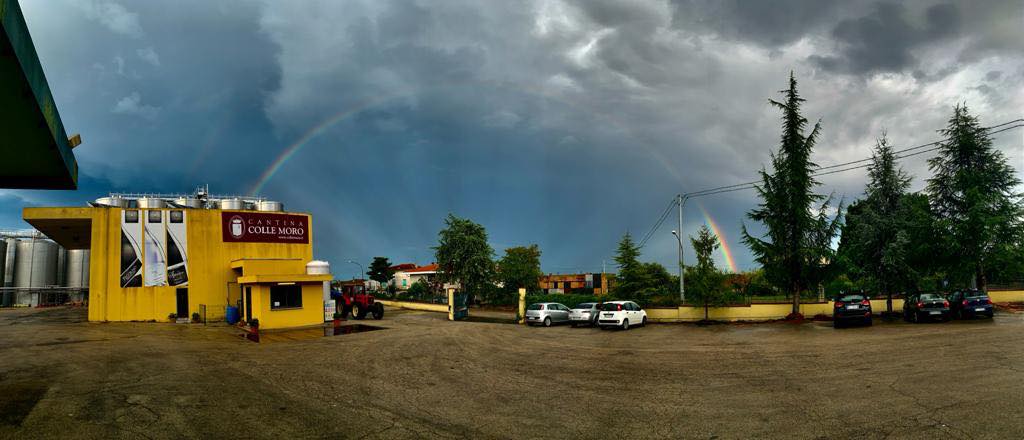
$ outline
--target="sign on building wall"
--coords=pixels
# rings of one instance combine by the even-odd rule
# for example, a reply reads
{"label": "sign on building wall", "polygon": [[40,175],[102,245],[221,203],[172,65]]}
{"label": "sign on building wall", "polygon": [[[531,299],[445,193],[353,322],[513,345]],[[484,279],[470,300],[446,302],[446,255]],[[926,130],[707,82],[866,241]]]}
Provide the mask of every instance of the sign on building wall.
{"label": "sign on building wall", "polygon": [[309,234],[308,217],[301,215],[264,213],[260,212],[222,212],[222,234],[224,242],[251,242],[274,243],[309,243]]}
{"label": "sign on building wall", "polygon": [[143,286],[167,286],[166,233],[164,225],[164,212],[160,210],[149,210],[143,212],[145,219],[144,226],[144,248],[145,252]]}
{"label": "sign on building wall", "polygon": [[188,263],[187,246],[187,230],[185,218],[186,212],[182,210],[170,210],[168,214],[166,229],[167,259],[167,276],[168,284],[172,286],[183,286],[188,284],[188,272],[187,267]]}
{"label": "sign on building wall", "polygon": [[121,235],[121,249],[120,282],[120,287],[138,287],[142,285],[142,263],[141,259],[142,253],[141,247],[142,225],[139,218],[140,214],[140,210],[122,210]]}

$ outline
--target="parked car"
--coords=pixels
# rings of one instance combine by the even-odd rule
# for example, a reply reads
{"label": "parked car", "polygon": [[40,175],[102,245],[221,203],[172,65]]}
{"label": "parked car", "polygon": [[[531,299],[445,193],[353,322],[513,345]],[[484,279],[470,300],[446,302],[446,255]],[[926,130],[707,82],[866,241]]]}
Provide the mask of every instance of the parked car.
{"label": "parked car", "polygon": [[944,321],[950,319],[950,314],[949,301],[937,294],[933,293],[919,293],[907,296],[904,301],[903,310],[903,314],[904,320],[915,322],[938,319]]}
{"label": "parked car", "polygon": [[839,328],[848,323],[860,323],[868,326],[872,325],[872,309],[870,301],[865,295],[857,294],[845,294],[837,298],[834,304],[833,318],[834,328]]}
{"label": "parked car", "polygon": [[583,324],[594,326],[596,326],[599,312],[599,303],[580,303],[570,310],[569,318],[573,327]]}
{"label": "parked car", "polygon": [[526,311],[525,322],[529,325],[533,325],[540,324],[546,327],[550,326],[555,323],[563,323],[569,321],[569,315],[570,311],[568,307],[559,303],[536,303],[528,306]]}
{"label": "parked car", "polygon": [[638,325],[642,326],[646,325],[647,319],[647,314],[641,307],[634,302],[630,301],[609,301],[601,304],[601,311],[598,320],[598,324],[602,329],[614,327],[618,327],[624,330],[628,330],[631,325]]}
{"label": "parked car", "polygon": [[972,289],[967,290],[956,291],[951,294],[949,298],[950,308],[951,315],[961,319],[979,317],[984,317],[993,318],[994,312],[992,302],[988,295],[983,291]]}

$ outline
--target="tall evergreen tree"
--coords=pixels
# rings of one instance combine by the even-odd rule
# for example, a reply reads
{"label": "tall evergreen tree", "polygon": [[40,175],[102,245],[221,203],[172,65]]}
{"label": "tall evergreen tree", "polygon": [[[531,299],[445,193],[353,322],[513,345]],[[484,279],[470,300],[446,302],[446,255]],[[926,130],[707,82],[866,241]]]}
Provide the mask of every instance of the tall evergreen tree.
{"label": "tall evergreen tree", "polygon": [[851,263],[856,266],[869,285],[885,294],[887,298],[887,311],[892,313],[892,295],[916,278],[915,270],[909,263],[910,251],[908,209],[905,202],[911,179],[896,163],[897,158],[883,131],[882,137],[877,141],[868,170],[868,182],[865,189],[865,199],[855,214],[847,214],[847,225],[844,229],[844,244],[849,239]]}
{"label": "tall evergreen tree", "polygon": [[386,288],[386,287],[394,277],[394,272],[391,268],[391,264],[388,258],[384,257],[374,257],[374,258],[369,267],[367,273],[371,280],[379,282],[381,288]]}
{"label": "tall evergreen tree", "polygon": [[977,117],[971,115],[966,106],[957,104],[946,128],[939,131],[946,140],[940,146],[938,156],[929,160],[929,166],[934,175],[928,182],[927,190],[941,230],[954,245],[952,249],[950,272],[971,281],[980,289],[987,289],[987,276],[993,262],[1005,259],[1008,253],[1014,252],[1021,240],[1022,199],[1016,188],[1021,182],[1002,153],[994,148],[988,131],[981,126]]}
{"label": "tall evergreen tree", "polygon": [[[767,277],[773,284],[793,294],[793,314],[799,314],[800,294],[822,278],[822,265],[832,259],[831,241],[837,233],[840,215],[829,220],[830,198],[817,194],[813,190],[818,183],[811,173],[817,166],[809,159],[820,131],[820,120],[806,136],[807,119],[800,114],[800,104],[805,101],[797,93],[797,82],[791,72],[788,89],[780,92],[785,96],[784,102],[770,100],[771,104],[783,111],[783,128],[779,150],[771,156],[773,171],[761,170],[761,184],[756,187],[761,200],[758,207],[748,213],[749,218],[763,224],[767,231],[763,238],[755,237],[743,226],[743,239],[765,271]],[[820,201],[816,214],[812,211]]]}
{"label": "tall evergreen tree", "polygon": [[624,292],[631,294],[637,290],[638,286],[635,285],[638,281],[640,266],[638,259],[640,254],[639,248],[634,242],[630,233],[626,232],[618,244],[618,248],[614,259],[619,269],[619,272],[616,278],[616,285],[615,289],[616,295]]}

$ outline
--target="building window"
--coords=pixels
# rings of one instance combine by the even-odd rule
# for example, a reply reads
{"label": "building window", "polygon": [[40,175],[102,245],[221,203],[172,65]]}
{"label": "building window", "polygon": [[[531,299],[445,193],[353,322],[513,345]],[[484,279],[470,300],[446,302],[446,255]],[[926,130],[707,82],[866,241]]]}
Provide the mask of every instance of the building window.
{"label": "building window", "polygon": [[301,287],[295,283],[291,285],[276,285],[270,287],[271,310],[283,309],[302,308],[302,302]]}
{"label": "building window", "polygon": [[405,287],[407,286],[407,282],[408,280],[404,278],[402,280],[402,286]]}

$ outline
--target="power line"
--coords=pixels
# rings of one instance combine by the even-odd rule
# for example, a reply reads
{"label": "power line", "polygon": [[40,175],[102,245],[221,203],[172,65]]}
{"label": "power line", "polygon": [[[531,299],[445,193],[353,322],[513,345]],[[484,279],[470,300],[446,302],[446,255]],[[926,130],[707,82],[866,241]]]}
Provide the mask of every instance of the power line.
{"label": "power line", "polygon": [[674,196],[666,207],[659,219],[655,223],[652,227],[644,236],[640,241],[638,247],[642,248],[646,243],[654,234],[663,223],[671,212],[672,208],[677,204],[677,200]]}

